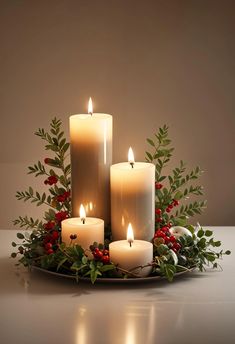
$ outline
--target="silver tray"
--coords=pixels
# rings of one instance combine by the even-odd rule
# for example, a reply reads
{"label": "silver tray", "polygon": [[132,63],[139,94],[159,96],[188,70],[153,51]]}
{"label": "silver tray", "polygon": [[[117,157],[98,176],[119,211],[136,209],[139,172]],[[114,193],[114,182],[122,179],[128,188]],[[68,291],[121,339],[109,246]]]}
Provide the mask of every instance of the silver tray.
{"label": "silver tray", "polygon": [[[95,282],[95,284],[100,283],[124,284],[133,283],[147,283],[162,280],[166,280],[166,277],[162,276],[148,276],[150,277],[130,278],[114,278],[116,277],[108,278],[97,278]],[[51,275],[64,278],[76,280],[76,276],[74,275],[68,275],[48,270],[35,266],[32,267],[33,270],[42,272]],[[195,266],[185,271],[179,272],[175,274],[174,278],[180,276],[184,275],[195,270]],[[90,278],[83,277],[79,277],[79,282],[87,282],[91,283],[91,282]]]}

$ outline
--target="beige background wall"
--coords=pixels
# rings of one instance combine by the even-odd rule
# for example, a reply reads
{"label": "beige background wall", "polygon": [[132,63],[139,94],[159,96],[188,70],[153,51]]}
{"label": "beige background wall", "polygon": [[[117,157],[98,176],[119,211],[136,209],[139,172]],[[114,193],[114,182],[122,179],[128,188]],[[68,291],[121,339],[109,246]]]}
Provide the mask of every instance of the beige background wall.
{"label": "beige background wall", "polygon": [[157,128],[165,123],[170,126],[170,131],[176,150],[171,167],[180,159],[187,160],[189,168],[199,164],[205,171],[202,181],[208,201],[208,209],[199,221],[206,225],[235,225],[234,193],[235,187],[234,169],[235,165],[234,143],[235,123],[234,107],[235,57],[234,37],[235,31],[235,1],[215,1],[197,0],[173,1],[114,1],[110,0],[76,1],[41,1],[0,0],[0,23],[0,112],[1,116],[0,139],[1,197],[0,228],[12,228],[11,220],[20,214],[39,215],[41,210],[15,200],[14,195],[16,190],[24,189],[30,184],[44,190],[43,182],[26,175],[26,166],[46,156],[38,139],[32,135],[36,128],[47,126],[51,118],[56,115],[61,118],[68,134],[68,119],[70,114],[86,111],[88,96],[94,97],[96,111],[112,113],[114,117],[114,162],[125,160],[128,147],[132,144],[138,160],[144,160],[145,138],[152,135]]}

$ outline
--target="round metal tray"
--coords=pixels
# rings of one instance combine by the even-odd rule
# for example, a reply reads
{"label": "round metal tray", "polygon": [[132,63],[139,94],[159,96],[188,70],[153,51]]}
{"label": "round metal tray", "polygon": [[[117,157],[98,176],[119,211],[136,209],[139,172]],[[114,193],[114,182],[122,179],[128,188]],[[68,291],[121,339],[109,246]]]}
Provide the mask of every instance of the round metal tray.
{"label": "round metal tray", "polygon": [[[150,277],[130,278],[114,278],[116,277],[108,278],[98,278],[95,282],[95,284],[99,283],[103,283],[105,284],[110,283],[115,284],[142,283],[147,283],[162,280],[166,280],[166,277],[158,276],[148,276]],[[51,275],[64,278],[76,280],[76,276],[74,275],[69,275],[56,272],[48,270],[35,266],[32,267],[33,270],[42,272]],[[194,268],[193,268],[188,269],[188,270],[176,273],[174,277],[176,277],[184,275],[187,273],[191,272],[196,269]],[[79,277],[79,282],[87,282],[91,283],[91,282],[90,278],[83,277]]]}

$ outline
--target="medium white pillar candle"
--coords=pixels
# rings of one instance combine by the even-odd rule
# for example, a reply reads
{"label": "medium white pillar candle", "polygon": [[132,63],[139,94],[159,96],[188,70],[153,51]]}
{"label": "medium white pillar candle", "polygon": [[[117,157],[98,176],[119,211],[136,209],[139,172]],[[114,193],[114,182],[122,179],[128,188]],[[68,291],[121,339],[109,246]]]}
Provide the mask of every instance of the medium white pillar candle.
{"label": "medium white pillar candle", "polygon": [[75,218],[78,216],[80,204],[84,205],[88,216],[102,218],[106,224],[110,223],[110,166],[112,163],[112,116],[108,114],[98,113],[93,113],[90,99],[88,111],[88,114],[80,114],[70,116],[70,134],[71,156],[71,169],[72,209],[72,214]]}
{"label": "medium white pillar candle", "polygon": [[131,148],[129,151],[129,162],[115,164],[111,166],[111,224],[113,240],[118,240],[126,238],[126,231],[127,225],[130,221],[135,229],[135,237],[138,239],[151,241],[154,235],[155,217],[155,167],[152,163],[138,162],[134,162],[134,156]]}
{"label": "medium white pillar candle", "polygon": [[[134,240],[132,229],[129,223],[128,229],[129,235],[127,236],[127,240],[123,240],[112,242],[109,246],[110,257],[110,261],[121,268],[127,271],[130,271],[139,277],[145,277],[149,275],[152,270],[152,266],[146,266],[152,262],[153,258],[153,244],[149,242],[141,240]],[[143,269],[141,266],[145,266]]]}
{"label": "medium white pillar candle", "polygon": [[[104,221],[98,218],[86,217],[85,211],[83,205],[80,208],[80,217],[73,218],[69,218],[62,221],[61,226],[62,224],[61,232],[62,238],[62,242],[68,246],[72,244],[78,244],[83,247],[84,250],[87,250],[88,257],[92,258],[92,254],[89,251],[89,247],[95,242],[100,243],[104,243]],[[71,235],[76,235],[76,239],[71,240]]]}

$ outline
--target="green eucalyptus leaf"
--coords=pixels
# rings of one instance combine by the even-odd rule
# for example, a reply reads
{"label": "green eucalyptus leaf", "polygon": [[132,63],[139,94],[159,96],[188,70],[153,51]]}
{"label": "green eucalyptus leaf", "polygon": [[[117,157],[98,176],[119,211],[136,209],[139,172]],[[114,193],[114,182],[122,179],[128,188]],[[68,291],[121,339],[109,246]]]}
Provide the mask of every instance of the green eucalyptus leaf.
{"label": "green eucalyptus leaf", "polygon": [[24,235],[21,233],[17,233],[17,238],[20,239],[24,239]]}
{"label": "green eucalyptus leaf", "polygon": [[155,147],[155,145],[152,139],[148,138],[147,137],[147,141],[151,146]]}

